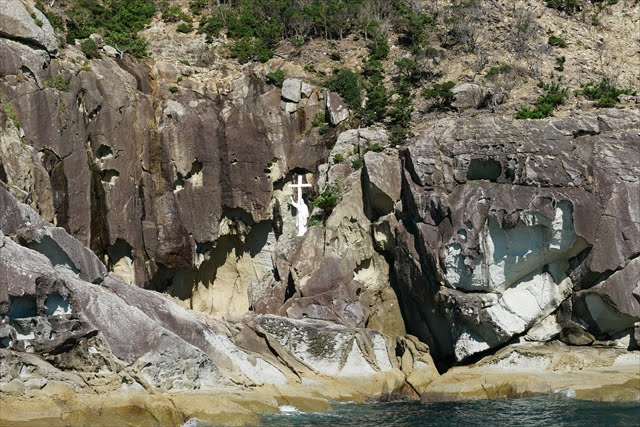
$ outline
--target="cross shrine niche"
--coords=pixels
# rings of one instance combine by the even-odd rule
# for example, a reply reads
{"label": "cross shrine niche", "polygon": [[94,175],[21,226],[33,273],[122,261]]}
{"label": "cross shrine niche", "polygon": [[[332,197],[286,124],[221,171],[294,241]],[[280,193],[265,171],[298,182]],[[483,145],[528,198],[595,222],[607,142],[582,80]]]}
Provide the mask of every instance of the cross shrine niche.
{"label": "cross shrine niche", "polygon": [[302,175],[298,175],[297,183],[290,184],[289,183],[290,187],[297,188],[297,202],[290,198],[291,205],[295,207],[297,211],[296,219],[296,223],[298,231],[298,236],[303,236],[307,230],[307,222],[309,215],[309,210],[307,206],[304,202],[302,198],[302,189],[305,187],[312,187],[312,184],[303,184],[302,179]]}

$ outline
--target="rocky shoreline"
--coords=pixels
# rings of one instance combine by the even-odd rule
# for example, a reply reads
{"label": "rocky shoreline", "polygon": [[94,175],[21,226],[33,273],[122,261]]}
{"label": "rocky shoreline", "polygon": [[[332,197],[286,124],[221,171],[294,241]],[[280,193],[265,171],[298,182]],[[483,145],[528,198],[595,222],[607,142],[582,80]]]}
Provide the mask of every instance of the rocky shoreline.
{"label": "rocky shoreline", "polygon": [[[219,424],[250,425],[285,406],[304,411],[327,411],[333,401],[456,400],[510,398],[555,394],[572,399],[640,402],[640,118],[637,95],[627,95],[620,107],[564,111],[565,116],[523,121],[490,112],[476,95],[485,93],[477,84],[462,83],[451,90],[456,110],[443,115],[414,114],[411,138],[396,145],[384,126],[359,124],[339,94],[322,87],[302,66],[279,59],[244,66],[222,59],[207,67],[170,57],[140,59],[115,53],[89,59],[79,46],[59,46],[52,26],[31,0],[8,0],[0,12],[0,407],[1,425],[180,425],[192,419]],[[306,234],[298,236],[291,183],[304,179],[307,202],[314,200]],[[266,75],[276,67],[287,69],[278,86]],[[160,26],[147,32],[172,39]],[[186,42],[203,43],[204,34]]]}

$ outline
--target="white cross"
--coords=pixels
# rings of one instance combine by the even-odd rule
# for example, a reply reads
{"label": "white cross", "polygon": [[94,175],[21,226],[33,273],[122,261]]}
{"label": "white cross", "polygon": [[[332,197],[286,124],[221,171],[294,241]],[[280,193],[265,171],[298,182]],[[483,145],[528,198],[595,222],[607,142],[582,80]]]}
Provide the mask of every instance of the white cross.
{"label": "white cross", "polygon": [[302,176],[298,174],[298,184],[288,184],[292,187],[298,189],[298,198],[296,203],[291,198],[291,203],[297,210],[296,220],[296,224],[298,229],[298,236],[302,236],[306,233],[307,229],[307,222],[309,215],[309,210],[302,198],[302,187],[311,187],[311,184],[302,184]]}
{"label": "white cross", "polygon": [[300,203],[302,200],[302,188],[305,187],[312,187],[312,185],[310,184],[303,184],[302,181],[302,175],[298,175],[298,183],[296,184],[288,184],[292,187],[298,189],[298,194],[297,203]]}

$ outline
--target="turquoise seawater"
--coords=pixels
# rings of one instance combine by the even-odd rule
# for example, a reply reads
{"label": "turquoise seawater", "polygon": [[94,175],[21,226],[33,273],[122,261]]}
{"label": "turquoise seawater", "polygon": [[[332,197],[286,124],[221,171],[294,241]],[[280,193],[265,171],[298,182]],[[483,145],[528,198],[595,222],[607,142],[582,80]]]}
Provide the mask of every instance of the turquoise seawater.
{"label": "turquoise seawater", "polygon": [[290,426],[374,426],[378,427],[403,426],[532,426],[627,426],[640,427],[640,402],[607,403],[545,397],[525,399],[508,399],[438,403],[400,402],[365,404],[335,404],[332,411],[324,413],[298,413],[294,412],[268,415],[263,418],[262,425],[283,427]]}

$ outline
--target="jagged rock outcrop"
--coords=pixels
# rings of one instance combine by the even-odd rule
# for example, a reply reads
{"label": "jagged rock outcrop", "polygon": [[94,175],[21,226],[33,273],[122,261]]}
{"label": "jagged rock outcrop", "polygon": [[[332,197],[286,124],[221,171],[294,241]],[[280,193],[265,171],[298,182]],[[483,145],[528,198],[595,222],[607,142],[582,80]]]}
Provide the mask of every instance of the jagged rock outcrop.
{"label": "jagged rock outcrop", "polygon": [[[321,390],[327,399],[357,398],[402,390],[405,377],[413,373],[415,386],[424,388],[437,374],[426,348],[414,339],[408,351],[414,355],[410,362],[395,359],[396,341],[376,331],[317,320],[296,320],[275,316],[246,316],[223,322],[183,308],[166,296],[128,284],[111,273],[92,283],[85,280],[96,269],[97,258],[79,256],[81,244],[60,228],[42,228],[40,216],[29,207],[17,201],[1,186],[0,193],[8,202],[3,216],[0,252],[0,355],[2,378],[0,402],[11,409],[22,400],[31,405],[61,393],[71,396],[94,393],[128,395],[145,402],[150,394],[159,393],[173,402],[175,408],[164,416],[184,420],[199,413],[197,407],[183,401],[185,393],[253,393],[247,388],[266,387],[264,396],[272,396],[274,386],[282,397],[311,395]],[[3,412],[2,421],[20,420],[19,411]],[[48,412],[38,407],[26,420],[36,420]],[[33,244],[36,240],[24,236],[48,237],[52,242]],[[54,417],[69,417],[69,412],[64,409]],[[221,420],[216,412],[209,419]],[[148,407],[142,413],[154,412]]]}
{"label": "jagged rock outcrop", "polygon": [[[191,67],[158,62],[152,67],[127,59],[102,58],[78,66],[80,53],[71,47],[59,60],[40,56],[37,50],[16,45],[27,52],[3,50],[0,90],[4,109],[0,109],[2,177],[13,193],[90,248],[103,260],[109,269],[128,282],[164,290],[211,314],[242,313],[248,309],[247,286],[272,270],[267,249],[275,243],[274,213],[294,218],[286,203],[275,207],[274,191],[290,191],[284,185],[295,171],[316,171],[335,132],[322,135],[311,125],[317,116],[328,114],[325,91],[298,80],[299,99],[294,110],[279,89],[267,85],[249,70],[239,75],[210,74],[195,76]],[[32,69],[34,78],[21,78],[25,67]],[[43,82],[52,80],[66,82],[62,87]],[[168,91],[180,79],[178,93]]]}
{"label": "jagged rock outcrop", "polygon": [[[634,272],[640,239],[638,187],[640,176],[638,125],[640,118],[637,113],[606,110],[598,117],[536,121],[517,121],[494,118],[470,120],[443,120],[424,131],[406,149],[402,220],[397,229],[396,270],[409,330],[427,342],[440,358],[452,357],[459,361],[504,344],[526,332],[553,312],[568,298],[574,298],[573,315],[592,323],[590,331],[602,339],[609,339],[624,331],[628,335],[639,317],[637,301],[632,295],[638,279]],[[615,323],[615,328],[605,326],[607,322]]]}
{"label": "jagged rock outcrop", "polygon": [[[192,416],[230,423],[293,402],[301,409],[327,409],[327,400],[455,395],[478,397],[478,377],[505,368],[545,377],[531,389],[510,388],[514,375],[498,377],[485,397],[555,391],[568,383],[547,381],[547,371],[556,372],[558,353],[578,357],[571,368],[598,364],[619,372],[608,379],[601,369],[590,379],[623,387],[623,399],[637,399],[636,382],[618,381],[631,373],[640,337],[640,212],[639,115],[633,111],[608,109],[596,115],[519,122],[504,117],[450,118],[419,126],[418,135],[402,147],[392,146],[383,127],[349,129],[351,113],[339,95],[290,75],[279,88],[265,83],[264,74],[277,63],[241,67],[227,62],[203,68],[167,58],[139,60],[113,53],[90,61],[73,45],[58,53],[53,31],[39,11],[28,12],[27,2],[12,1],[0,13],[0,388],[0,402],[10,415],[0,421],[29,422],[38,417],[82,425],[88,412],[99,413],[103,422],[137,411],[157,423],[178,424]],[[308,232],[298,239],[289,183],[301,174],[312,187],[304,191],[307,202],[328,188],[338,196],[334,207],[314,207]],[[453,108],[484,108],[492,91],[473,83],[456,87]],[[470,369],[456,367],[439,380],[432,353],[441,370],[499,351]],[[590,349],[537,344],[553,340]],[[68,406],[57,407],[61,395]]]}

